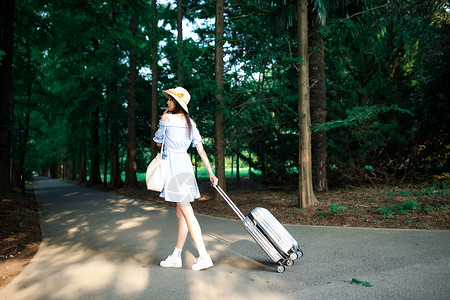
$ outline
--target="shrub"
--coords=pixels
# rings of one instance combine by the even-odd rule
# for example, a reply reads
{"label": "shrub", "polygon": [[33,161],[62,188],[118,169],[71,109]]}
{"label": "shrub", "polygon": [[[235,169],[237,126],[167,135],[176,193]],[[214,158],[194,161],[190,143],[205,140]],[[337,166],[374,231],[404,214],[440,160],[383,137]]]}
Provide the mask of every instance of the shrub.
{"label": "shrub", "polygon": [[422,206],[412,199],[408,201],[406,200],[401,203],[401,204],[385,206],[380,204],[380,208],[377,212],[381,214],[383,214],[383,218],[392,218],[394,214],[408,214],[412,212],[414,210],[420,210],[421,207]]}

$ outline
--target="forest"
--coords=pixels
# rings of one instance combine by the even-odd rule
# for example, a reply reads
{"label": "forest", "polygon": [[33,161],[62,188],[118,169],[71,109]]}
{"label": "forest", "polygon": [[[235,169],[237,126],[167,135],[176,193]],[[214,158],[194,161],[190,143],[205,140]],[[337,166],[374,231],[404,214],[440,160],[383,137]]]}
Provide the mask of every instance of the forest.
{"label": "forest", "polygon": [[[190,115],[196,122],[204,139],[207,152],[222,186],[226,187],[226,178],[246,176],[259,183],[298,190],[301,205],[306,206],[315,201],[314,194],[336,186],[414,182],[433,179],[450,180],[450,104],[450,4],[442,0],[407,0],[399,1],[363,0],[176,0],[57,0],[1,0],[0,82],[0,191],[24,187],[25,180],[35,174],[82,182],[135,189],[149,163],[158,150],[152,139],[162,113],[167,105],[161,90],[182,86],[191,93]],[[203,167],[193,148],[190,152],[198,177]]]}

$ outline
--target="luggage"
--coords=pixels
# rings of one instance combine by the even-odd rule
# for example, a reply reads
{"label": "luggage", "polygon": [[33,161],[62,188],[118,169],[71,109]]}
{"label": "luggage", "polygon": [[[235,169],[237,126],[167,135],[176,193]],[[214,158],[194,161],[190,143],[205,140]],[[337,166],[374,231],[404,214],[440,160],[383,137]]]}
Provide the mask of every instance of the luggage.
{"label": "luggage", "polygon": [[242,221],[247,230],[254,239],[274,262],[278,264],[276,271],[282,274],[285,270],[285,266],[292,266],[295,260],[303,256],[303,253],[298,244],[298,243],[276,218],[265,208],[258,207],[253,209],[246,217],[224,191],[218,186],[213,185],[216,189]]}

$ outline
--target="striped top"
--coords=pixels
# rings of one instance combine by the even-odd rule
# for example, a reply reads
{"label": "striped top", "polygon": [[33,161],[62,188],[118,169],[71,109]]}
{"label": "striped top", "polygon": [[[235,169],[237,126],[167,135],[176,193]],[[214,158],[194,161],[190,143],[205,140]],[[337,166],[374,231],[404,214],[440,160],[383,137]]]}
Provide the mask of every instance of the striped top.
{"label": "striped top", "polygon": [[182,120],[170,114],[166,114],[166,122],[160,121],[158,129],[153,140],[157,143],[163,143],[164,129],[166,125],[163,157],[168,160],[168,172],[165,184],[160,196],[170,202],[191,202],[201,197],[195,177],[191,160],[187,152],[191,143],[194,147],[199,143],[204,143],[196,126],[191,118],[192,130],[190,136],[188,126],[186,120]]}

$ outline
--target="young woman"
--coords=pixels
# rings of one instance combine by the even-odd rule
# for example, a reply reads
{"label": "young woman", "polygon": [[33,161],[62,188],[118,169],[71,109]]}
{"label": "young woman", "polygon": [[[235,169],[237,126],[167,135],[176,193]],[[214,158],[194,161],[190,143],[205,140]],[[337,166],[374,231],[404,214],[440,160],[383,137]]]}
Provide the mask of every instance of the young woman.
{"label": "young woman", "polygon": [[199,252],[199,256],[192,268],[194,270],[202,270],[212,267],[213,263],[206,250],[202,235],[201,229],[190,202],[200,197],[198,186],[195,177],[191,160],[187,152],[191,143],[195,146],[209,174],[210,181],[217,185],[219,180],[213,173],[207,156],[203,147],[203,141],[197,128],[196,125],[190,117],[187,105],[190,100],[190,95],[187,90],[181,87],[174,88],[162,92],[168,99],[168,108],[162,115],[159,128],[153,140],[160,146],[164,138],[164,149],[163,157],[168,160],[168,164],[169,168],[165,185],[160,195],[167,201],[172,202],[176,202],[176,213],[178,220],[178,232],[176,245],[172,254],[168,256],[166,260],[160,262],[160,267],[173,267],[178,268],[182,266],[182,261],[181,254],[189,231]]}

